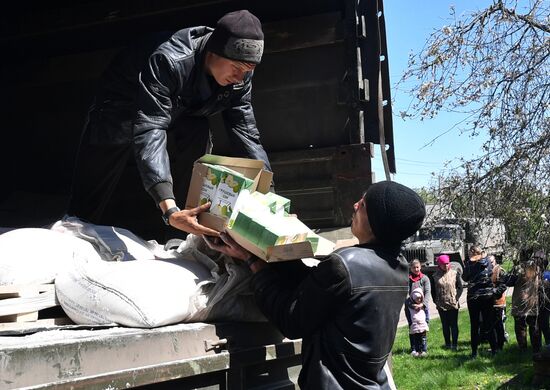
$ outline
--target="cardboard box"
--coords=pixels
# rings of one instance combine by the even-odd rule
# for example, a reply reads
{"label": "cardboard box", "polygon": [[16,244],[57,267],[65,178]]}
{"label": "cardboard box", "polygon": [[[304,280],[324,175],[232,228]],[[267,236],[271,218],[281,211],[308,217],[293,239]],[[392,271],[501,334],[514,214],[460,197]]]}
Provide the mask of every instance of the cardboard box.
{"label": "cardboard box", "polygon": [[[271,185],[273,173],[263,169],[263,161],[243,158],[234,158],[208,154],[203,156],[194,163],[193,171],[190,183],[186,204],[186,208],[194,208],[199,205],[202,186],[205,178],[208,173],[208,164],[224,166],[238,172],[247,178],[253,180],[253,185],[248,189],[251,191],[258,191],[262,193],[268,192]],[[200,224],[211,228],[218,231],[226,230],[227,218],[209,213],[201,213],[198,219]]]}
{"label": "cardboard box", "polygon": [[312,243],[309,240],[297,243],[279,245],[268,247],[265,251],[253,244],[237,232],[229,230],[228,233],[237,243],[258,257],[268,262],[275,262],[309,258],[326,256],[334,250],[334,243],[320,236],[313,234],[310,237],[317,241],[317,247],[315,252],[312,247]]}
{"label": "cardboard box", "polygon": [[[186,208],[194,208],[199,204],[200,194],[204,178],[207,174],[208,168],[205,164],[222,165],[238,172],[255,182],[249,191],[258,191],[264,194],[268,192],[272,181],[272,173],[264,170],[262,161],[242,158],[234,158],[212,155],[205,155],[195,162],[188,195],[186,202]],[[243,247],[263,260],[272,262],[326,256],[334,250],[334,243],[313,233],[308,235],[312,239],[297,243],[271,246],[264,251],[235,230],[227,230],[228,234]],[[201,213],[198,219],[200,224],[219,231],[225,231],[229,219],[208,213]]]}
{"label": "cardboard box", "polygon": [[271,218],[265,218],[262,222],[264,228],[262,232],[261,237],[258,243],[258,247],[263,250],[267,249],[270,246],[295,243],[306,241],[306,238],[311,230],[296,217],[285,217],[272,215]]}

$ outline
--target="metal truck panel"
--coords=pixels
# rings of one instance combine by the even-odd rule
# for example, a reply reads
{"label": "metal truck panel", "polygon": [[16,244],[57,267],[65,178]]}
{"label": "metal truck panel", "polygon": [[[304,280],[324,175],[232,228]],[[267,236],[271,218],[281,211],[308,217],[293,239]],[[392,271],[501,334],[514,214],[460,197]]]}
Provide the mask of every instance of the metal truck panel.
{"label": "metal truck panel", "polygon": [[195,388],[196,377],[201,377],[202,387],[210,383],[224,389],[228,382],[233,382],[233,389],[250,389],[269,383],[285,383],[285,387],[295,382],[299,370],[301,341],[287,341],[267,323],[215,324],[181,324],[153,329],[116,328],[87,330],[56,330],[41,332],[23,337],[0,337],[0,389],[31,388],[41,389],[52,388],[114,389],[135,387],[155,383],[178,380],[178,388]]}

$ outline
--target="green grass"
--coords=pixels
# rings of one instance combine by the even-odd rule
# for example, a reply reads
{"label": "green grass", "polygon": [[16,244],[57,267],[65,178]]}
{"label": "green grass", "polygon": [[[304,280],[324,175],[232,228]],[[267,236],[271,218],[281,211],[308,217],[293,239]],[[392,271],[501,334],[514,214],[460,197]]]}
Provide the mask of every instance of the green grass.
{"label": "green grass", "polygon": [[479,355],[477,359],[471,359],[470,338],[470,324],[467,310],[461,310],[459,314],[459,343],[457,352],[450,351],[443,348],[444,340],[442,333],[440,320],[435,318],[430,321],[430,331],[428,335],[428,356],[421,358],[415,358],[410,355],[410,346],[407,326],[399,328],[393,350],[393,376],[398,389],[532,389],[550,388],[549,384],[536,387],[530,385],[533,375],[532,356],[530,350],[523,352],[519,351],[514,335],[513,326],[513,318],[509,316],[506,322],[506,328],[510,336],[510,341],[505,344],[503,351],[493,358],[490,356],[488,344],[484,344],[479,347]]}

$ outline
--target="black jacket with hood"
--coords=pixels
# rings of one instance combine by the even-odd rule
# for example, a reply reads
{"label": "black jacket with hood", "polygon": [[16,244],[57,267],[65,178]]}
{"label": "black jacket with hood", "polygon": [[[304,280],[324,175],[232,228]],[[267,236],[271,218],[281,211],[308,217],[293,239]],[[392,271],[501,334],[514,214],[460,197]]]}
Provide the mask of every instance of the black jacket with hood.
{"label": "black jacket with hood", "polygon": [[[267,169],[271,168],[261,142],[251,104],[252,74],[247,74],[241,84],[220,86],[204,69],[207,42],[213,30],[203,26],[184,29],[171,35],[161,34],[124,50],[117,55],[102,76],[95,102],[90,111],[89,119],[92,123],[90,137],[91,143],[112,144],[133,143],[137,165],[145,188],[157,203],[162,199],[174,198],[168,153],[166,147],[168,130],[176,118],[181,115],[206,118],[221,111],[234,156],[264,160]],[[94,121],[101,124],[93,126]]]}

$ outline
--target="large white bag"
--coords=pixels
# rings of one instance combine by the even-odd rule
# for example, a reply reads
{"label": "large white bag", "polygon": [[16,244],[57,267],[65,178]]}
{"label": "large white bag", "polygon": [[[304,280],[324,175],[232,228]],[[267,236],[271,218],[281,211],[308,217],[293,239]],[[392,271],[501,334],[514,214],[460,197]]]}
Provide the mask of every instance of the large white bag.
{"label": "large white bag", "polygon": [[51,230],[76,237],[86,241],[92,245],[103,260],[110,261],[147,260],[158,258],[166,259],[170,258],[174,258],[174,254],[164,250],[163,246],[160,245],[154,241],[147,241],[137,236],[129,230],[115,226],[99,225],[85,222],[75,217],[66,216],[52,225]]}
{"label": "large white bag", "polygon": [[21,284],[31,284],[52,283],[59,272],[69,267],[75,256],[91,260],[99,260],[100,257],[91,244],[81,239],[46,229],[36,228],[24,228],[9,231],[0,235],[0,285]]}
{"label": "large white bag", "polygon": [[195,261],[178,259],[177,264],[162,260],[140,260],[121,262],[89,261],[85,259],[76,259],[71,267],[58,275],[55,282],[57,297],[63,309],[72,320],[79,324],[101,324],[116,323],[122,325],[136,327],[155,327],[184,321],[206,305],[204,294],[200,293],[202,284],[212,283],[211,274],[207,267]]}
{"label": "large white bag", "polygon": [[247,265],[243,262],[234,260],[230,257],[210,249],[201,237],[189,234],[187,238],[176,251],[185,258],[192,258],[208,267],[213,275],[215,283],[204,284],[201,290],[202,297],[197,296],[197,301],[201,298],[201,302],[205,301],[204,305],[197,305],[197,312],[188,320],[206,322],[234,321],[263,322],[268,321],[256,305],[250,282],[252,275]]}

